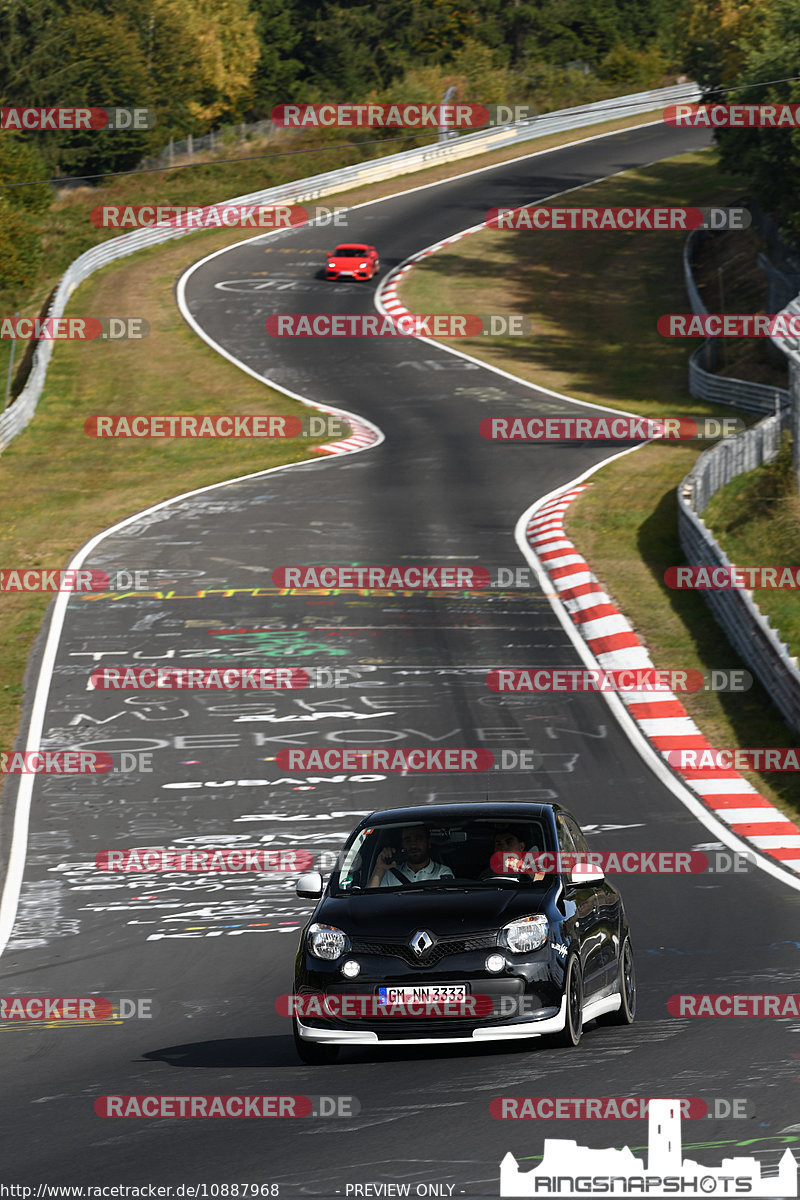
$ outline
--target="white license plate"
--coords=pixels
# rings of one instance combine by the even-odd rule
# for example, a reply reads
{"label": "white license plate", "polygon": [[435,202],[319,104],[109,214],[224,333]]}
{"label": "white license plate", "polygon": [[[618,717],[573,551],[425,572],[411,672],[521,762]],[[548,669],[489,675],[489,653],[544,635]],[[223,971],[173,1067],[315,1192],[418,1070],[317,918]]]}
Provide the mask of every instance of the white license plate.
{"label": "white license plate", "polygon": [[433,985],[382,987],[378,989],[378,999],[384,1003],[394,1003],[423,1002],[436,1003],[465,1000],[467,993],[466,985],[460,985]]}

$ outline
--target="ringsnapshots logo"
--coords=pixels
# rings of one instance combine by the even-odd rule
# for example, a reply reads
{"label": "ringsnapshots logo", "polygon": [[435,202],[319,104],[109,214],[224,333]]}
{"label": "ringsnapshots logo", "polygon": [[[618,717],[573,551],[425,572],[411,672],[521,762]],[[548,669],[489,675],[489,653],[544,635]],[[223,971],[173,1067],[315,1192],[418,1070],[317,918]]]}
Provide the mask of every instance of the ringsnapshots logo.
{"label": "ringsnapshots logo", "polygon": [[523,314],[429,314],[407,313],[400,315],[380,314],[320,314],[316,313],[296,314],[272,314],[265,321],[266,334],[277,337],[419,337],[444,338],[472,338],[482,336],[530,336],[531,320]]}
{"label": "ringsnapshots logo", "polygon": [[530,205],[512,209],[492,208],[486,212],[484,224],[487,228],[512,231],[608,231],[639,232],[688,231],[696,229],[746,229],[753,221],[749,210],[742,208],[630,207],[559,207],[542,205]]}
{"label": "ringsnapshots logo", "polygon": [[756,1157],[728,1157],[717,1167],[709,1167],[683,1156],[681,1129],[682,1101],[678,1098],[651,1098],[648,1111],[648,1161],[635,1157],[630,1149],[598,1149],[577,1145],[573,1139],[546,1139],[540,1165],[528,1171],[521,1171],[517,1158],[509,1151],[500,1163],[500,1197],[583,1197],[587,1195],[668,1197],[681,1196],[713,1196],[796,1197],[798,1193],[797,1161],[789,1148],[783,1153],[776,1176],[765,1176],[760,1162]]}

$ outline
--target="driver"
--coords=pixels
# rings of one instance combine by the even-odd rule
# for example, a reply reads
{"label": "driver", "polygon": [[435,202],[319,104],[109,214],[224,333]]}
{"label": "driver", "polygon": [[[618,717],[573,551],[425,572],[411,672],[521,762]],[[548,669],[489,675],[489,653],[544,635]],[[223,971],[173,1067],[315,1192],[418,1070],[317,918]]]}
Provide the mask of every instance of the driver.
{"label": "driver", "polygon": [[[483,880],[491,877],[519,873],[531,874],[529,870],[524,869],[521,861],[527,852],[526,844],[520,830],[507,826],[495,830],[494,846],[489,866],[483,871],[480,878]],[[534,881],[541,881],[544,877],[544,873],[537,872],[533,876]]]}
{"label": "driver", "polygon": [[451,869],[444,864],[430,859],[430,836],[427,828],[423,824],[406,826],[402,831],[401,840],[403,855],[402,865],[395,860],[396,851],[394,846],[386,846],[379,855],[372,875],[368,887],[388,886],[454,877]]}

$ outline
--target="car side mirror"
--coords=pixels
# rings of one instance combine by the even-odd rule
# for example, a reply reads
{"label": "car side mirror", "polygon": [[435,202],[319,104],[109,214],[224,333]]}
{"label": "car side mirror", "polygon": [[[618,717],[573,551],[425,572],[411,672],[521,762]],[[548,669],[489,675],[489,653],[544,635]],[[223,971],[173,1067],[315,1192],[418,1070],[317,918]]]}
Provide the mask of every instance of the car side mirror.
{"label": "car side mirror", "polygon": [[595,864],[584,862],[573,865],[570,871],[570,882],[578,884],[601,882],[604,878],[604,873],[602,869]]}
{"label": "car side mirror", "polygon": [[296,893],[300,898],[311,899],[317,899],[322,895],[323,887],[323,878],[320,872],[316,871],[310,871],[300,875],[297,881],[296,888]]}

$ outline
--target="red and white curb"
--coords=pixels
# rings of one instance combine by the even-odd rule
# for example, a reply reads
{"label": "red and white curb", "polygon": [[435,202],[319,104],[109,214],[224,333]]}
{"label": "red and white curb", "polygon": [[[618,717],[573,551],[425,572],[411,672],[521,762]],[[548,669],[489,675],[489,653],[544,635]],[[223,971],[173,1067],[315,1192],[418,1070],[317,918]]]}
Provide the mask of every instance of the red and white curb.
{"label": "red and white curb", "polygon": [[378,311],[393,317],[411,315],[399,299],[397,290],[402,281],[415,265],[443,248],[460,240],[465,237],[486,229],[485,223],[462,230],[451,236],[427,247],[422,251],[406,260],[403,264],[387,277],[377,290],[375,297],[375,304]]}
{"label": "red and white curb", "polygon": [[348,422],[352,431],[350,436],[346,439],[312,448],[314,453],[321,454],[339,455],[362,449],[377,444],[380,439],[375,428],[364,423],[349,415]]}
{"label": "red and white curb", "polygon": [[[574,499],[591,485],[583,484],[565,489],[536,510],[527,523],[525,537],[547,575],[555,592],[601,669],[653,668],[654,664],[633,629],[600,586],[591,569],[564,531],[564,515]],[[792,871],[800,872],[800,828],[778,810],[734,769],[669,767],[715,816],[729,826],[733,833]],[[682,749],[713,749],[674,693],[621,691],[617,694],[641,732],[666,762],[669,752]]]}

